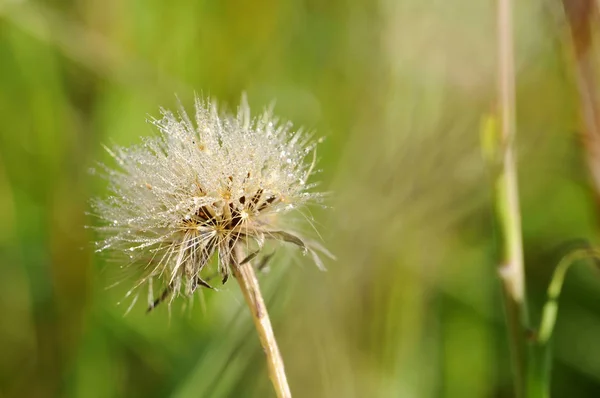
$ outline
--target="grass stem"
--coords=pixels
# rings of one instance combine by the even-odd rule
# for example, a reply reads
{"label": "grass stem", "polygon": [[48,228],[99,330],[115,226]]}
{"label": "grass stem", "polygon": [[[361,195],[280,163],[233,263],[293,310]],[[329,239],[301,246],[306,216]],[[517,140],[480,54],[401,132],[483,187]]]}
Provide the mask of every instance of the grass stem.
{"label": "grass stem", "polygon": [[525,397],[527,364],[526,351],[526,333],[528,323],[523,256],[521,224],[517,171],[514,150],[516,131],[516,120],[514,54],[512,13],[512,0],[498,0],[498,60],[499,72],[498,85],[500,130],[499,151],[499,164],[494,183],[496,212],[502,257],[498,269],[503,288],[505,307],[515,382],[516,397]]}

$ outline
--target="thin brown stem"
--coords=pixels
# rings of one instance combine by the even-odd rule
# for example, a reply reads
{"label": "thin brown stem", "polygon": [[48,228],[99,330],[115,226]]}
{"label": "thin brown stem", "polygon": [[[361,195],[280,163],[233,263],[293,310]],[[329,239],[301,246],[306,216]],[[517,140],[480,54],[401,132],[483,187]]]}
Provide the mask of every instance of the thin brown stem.
{"label": "thin brown stem", "polygon": [[279,351],[268,313],[266,308],[252,264],[248,262],[241,264],[244,254],[240,247],[235,248],[238,265],[233,266],[233,273],[244,295],[247,304],[249,308],[262,346],[267,358],[269,376],[272,382],[278,398],[290,398],[291,394],[285,372],[283,360]]}
{"label": "thin brown stem", "polygon": [[588,164],[596,193],[596,198],[600,203],[600,118],[599,99],[597,93],[597,79],[594,71],[595,67],[593,60],[597,53],[594,48],[593,43],[594,22],[597,18],[597,3],[593,0],[563,0],[564,9],[570,29],[572,41],[572,49],[575,67],[574,71],[579,95],[580,111],[583,123],[582,139]]}

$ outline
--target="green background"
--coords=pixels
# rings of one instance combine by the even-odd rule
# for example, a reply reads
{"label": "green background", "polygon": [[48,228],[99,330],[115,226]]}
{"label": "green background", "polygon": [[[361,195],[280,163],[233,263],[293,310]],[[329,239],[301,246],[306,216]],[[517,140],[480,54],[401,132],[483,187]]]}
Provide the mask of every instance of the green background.
{"label": "green background", "polygon": [[[101,144],[130,145],[153,132],[146,119],[176,105],[175,93],[189,109],[195,92],[210,96],[234,109],[244,90],[256,112],[276,98],[276,113],[327,138],[319,148],[320,189],[330,191],[329,209],[312,209],[326,246],[339,257],[322,272],[291,248],[278,249],[270,274],[260,276],[295,397],[512,397],[509,357],[498,281],[488,173],[479,152],[480,119],[494,109],[496,92],[495,10],[493,2],[424,0],[334,1],[214,1],[104,0],[54,1],[0,0],[0,397],[272,397],[262,352],[241,295],[234,282],[196,299],[193,308],[175,303],[170,314],[165,306],[146,316],[143,300],[125,317],[126,304],[117,305],[125,290],[108,289],[111,266],[93,253],[89,197],[105,194],[105,182],[87,173],[98,161],[111,162]],[[581,149],[578,101],[567,31],[559,2],[526,2],[515,9],[519,166],[527,279],[533,320],[538,320],[544,290],[565,243],[577,238],[598,242],[598,206]],[[600,283],[597,270],[582,265],[573,269],[563,291],[555,339],[553,391],[554,397],[588,397],[600,392]]]}

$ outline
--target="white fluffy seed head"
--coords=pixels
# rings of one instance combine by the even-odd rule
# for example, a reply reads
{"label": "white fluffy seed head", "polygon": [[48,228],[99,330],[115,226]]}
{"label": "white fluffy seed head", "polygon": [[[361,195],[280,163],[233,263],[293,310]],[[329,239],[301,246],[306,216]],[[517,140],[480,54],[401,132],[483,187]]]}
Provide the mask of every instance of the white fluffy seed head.
{"label": "white fluffy seed head", "polygon": [[[215,103],[197,98],[195,104],[195,121],[191,119],[182,107],[177,115],[162,109],[162,118],[150,120],[158,129],[157,136],[144,139],[142,146],[106,148],[118,165],[117,169],[102,166],[109,184],[110,196],[93,201],[94,212],[102,221],[98,228],[104,238],[98,244],[98,251],[109,250],[128,254],[130,266],[141,265],[142,275],[133,290],[146,284],[150,290],[150,309],[172,293],[192,294],[199,285],[208,286],[201,273],[216,252],[219,260],[218,270],[225,282],[233,266],[238,262],[233,252],[236,245],[243,243],[245,248],[252,244],[260,250],[265,239],[276,239],[292,243],[313,254],[316,262],[321,265],[313,249],[324,251],[320,246],[302,239],[292,231],[281,226],[279,220],[281,215],[307,203],[321,198],[321,194],[308,191],[315,185],[307,183],[315,162],[315,143],[303,130],[294,131],[290,122],[281,122],[268,111],[257,117],[252,118],[244,96],[236,115],[219,113]],[[164,291],[159,299],[152,300],[152,281],[159,282]]]}

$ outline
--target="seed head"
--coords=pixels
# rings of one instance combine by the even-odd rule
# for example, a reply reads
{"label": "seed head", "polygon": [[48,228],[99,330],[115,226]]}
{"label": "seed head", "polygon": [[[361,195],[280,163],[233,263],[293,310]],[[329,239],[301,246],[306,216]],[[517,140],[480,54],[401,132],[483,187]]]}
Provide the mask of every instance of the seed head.
{"label": "seed head", "polygon": [[[244,96],[236,115],[219,112],[214,102],[195,98],[195,124],[181,107],[177,114],[162,109],[162,118],[149,120],[159,130],[156,136],[144,139],[141,146],[106,148],[119,166],[115,169],[101,165],[109,185],[110,196],[92,201],[94,214],[99,217],[101,226],[95,228],[103,235],[97,250],[127,254],[126,268],[138,268],[138,280],[128,295],[145,285],[149,287],[149,310],[170,295],[190,295],[200,286],[211,287],[202,271],[217,256],[218,271],[224,284],[240,260],[236,257],[234,248],[241,244],[249,257],[256,256],[267,239],[291,242],[312,255],[318,266],[323,267],[314,249],[327,253],[319,244],[303,239],[286,224],[283,215],[310,202],[318,202],[323,194],[309,192],[316,184],[307,182],[314,169],[316,143],[303,130],[293,131],[290,122],[281,123],[268,110],[253,119]],[[152,292],[153,281],[161,285],[164,292],[155,300]]]}

